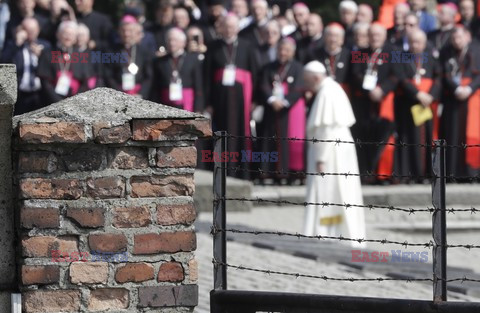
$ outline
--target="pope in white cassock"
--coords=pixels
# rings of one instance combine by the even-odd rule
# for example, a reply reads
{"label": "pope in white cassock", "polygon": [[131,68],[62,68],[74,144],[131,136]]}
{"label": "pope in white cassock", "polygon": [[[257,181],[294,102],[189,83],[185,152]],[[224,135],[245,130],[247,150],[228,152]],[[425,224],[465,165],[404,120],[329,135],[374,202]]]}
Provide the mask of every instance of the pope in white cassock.
{"label": "pope in white cassock", "polygon": [[[305,66],[304,71],[306,88],[314,94],[314,99],[307,122],[307,138],[330,140],[353,141],[349,128],[356,123],[349,99],[340,85],[331,78],[327,76],[325,67],[319,61],[312,61]],[[356,238],[365,238],[364,208],[355,207],[333,206],[309,205],[305,209],[304,228],[304,234],[311,236],[315,235]],[[363,205],[360,177],[356,176],[320,176],[308,175],[306,201],[310,203],[321,203],[350,204]],[[311,173],[319,172],[332,173],[359,173],[355,144],[317,143],[308,142],[307,171]],[[365,243],[352,242],[352,246],[364,246]]]}

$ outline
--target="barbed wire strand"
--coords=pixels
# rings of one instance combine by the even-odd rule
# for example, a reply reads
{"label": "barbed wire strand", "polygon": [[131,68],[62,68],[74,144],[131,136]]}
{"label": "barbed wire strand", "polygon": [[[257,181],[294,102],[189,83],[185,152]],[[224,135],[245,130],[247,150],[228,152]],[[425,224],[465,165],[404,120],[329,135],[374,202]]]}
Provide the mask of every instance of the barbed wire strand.
{"label": "barbed wire strand", "polygon": [[[319,203],[313,202],[298,202],[287,200],[273,200],[258,198],[238,198],[220,197],[213,200],[215,204],[222,200],[229,201],[252,202],[263,203],[282,204],[302,206],[306,207],[310,205],[317,206],[328,207],[332,206],[343,207],[346,209],[353,207],[363,208],[371,210],[376,209],[380,209],[390,211],[398,211],[413,214],[417,212],[425,212],[434,213],[437,211],[443,211],[442,209],[436,208],[415,209],[411,208],[402,208],[389,205],[358,204],[352,204],[344,203],[344,204],[324,202]],[[456,212],[469,212],[475,214],[480,210],[473,207],[469,208],[463,209],[456,209],[452,208],[448,209],[445,209],[445,212],[454,214]]]}
{"label": "barbed wire strand", "polygon": [[[299,141],[317,143],[325,143],[346,144],[352,144],[361,146],[364,145],[387,146],[402,147],[402,148],[411,147],[430,148],[434,148],[438,146],[433,143],[432,144],[424,143],[407,143],[400,141],[396,143],[385,141],[362,141],[358,139],[354,141],[349,141],[337,139],[324,139],[308,138],[286,137],[281,137],[277,136],[267,137],[257,136],[259,137],[250,136],[246,136],[234,135],[228,134],[224,136],[218,136],[214,133],[213,139],[223,138],[232,139],[257,140],[284,141]],[[460,148],[464,149],[471,148],[480,148],[480,144],[469,144],[461,143],[457,145],[450,145],[446,144],[442,147],[449,148]]]}
{"label": "barbed wire strand", "polygon": [[328,240],[349,241],[349,242],[390,244],[399,245],[408,248],[409,246],[414,247],[422,247],[427,248],[438,247],[455,248],[476,249],[480,249],[480,245],[467,244],[461,245],[440,245],[436,244],[432,241],[424,243],[410,243],[407,241],[397,241],[385,239],[373,239],[355,238],[351,238],[340,236],[327,236],[317,235],[311,236],[298,233],[292,233],[276,231],[254,231],[234,229],[218,229],[214,226],[211,226],[211,230],[210,234],[215,235],[222,232],[228,233],[247,234],[258,236],[261,235],[274,235],[282,237],[293,237],[307,239]]}
{"label": "barbed wire strand", "polygon": [[[375,281],[379,282],[388,281],[406,281],[404,282],[424,281],[433,282],[434,278],[398,278],[388,277],[366,278],[345,278],[331,277],[324,275],[318,275],[295,273],[261,269],[249,267],[241,265],[235,265],[223,262],[219,262],[212,258],[212,263],[216,266],[224,266],[241,270],[249,271],[258,272],[266,274],[273,274],[287,276],[292,276],[298,278],[302,277],[307,278],[320,279],[326,281],[338,281],[361,282],[367,282]],[[463,278],[445,279],[440,278],[436,278],[438,281],[455,282],[459,281],[463,283],[464,282],[480,282],[480,279],[471,279],[464,276]]]}

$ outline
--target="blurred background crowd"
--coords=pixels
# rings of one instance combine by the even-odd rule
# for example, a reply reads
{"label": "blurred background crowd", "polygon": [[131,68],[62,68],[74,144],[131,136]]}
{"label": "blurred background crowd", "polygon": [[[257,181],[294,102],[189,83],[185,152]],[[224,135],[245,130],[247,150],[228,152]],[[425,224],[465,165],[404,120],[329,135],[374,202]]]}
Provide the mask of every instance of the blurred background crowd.
{"label": "blurred background crowd", "polygon": [[[16,63],[18,76],[18,102],[15,109],[16,115],[32,111],[84,91],[104,86],[149,100],[212,116],[213,130],[225,130],[234,135],[251,136],[305,138],[305,124],[313,94],[305,92],[302,65],[313,60],[322,61],[329,75],[342,86],[350,99],[357,123],[352,127],[353,138],[363,142],[430,144],[434,139],[443,138],[451,145],[480,144],[480,12],[479,1],[469,0],[445,1],[424,0],[316,1],[268,0],[136,0],[111,1],[76,0],[0,0],[0,63]],[[394,145],[357,145],[360,173],[381,174],[363,178],[364,183],[404,183],[421,182],[430,171],[430,149],[418,146],[399,147]],[[235,140],[229,146],[230,151],[278,152],[278,161],[257,163],[240,162],[243,167],[262,169],[262,175],[252,175],[247,171],[235,172],[231,175],[264,183],[302,183],[301,177],[287,172],[305,170],[305,146],[303,141]],[[448,175],[478,175],[480,167],[480,148],[460,149],[447,150]],[[212,149],[203,143],[199,148]]]}

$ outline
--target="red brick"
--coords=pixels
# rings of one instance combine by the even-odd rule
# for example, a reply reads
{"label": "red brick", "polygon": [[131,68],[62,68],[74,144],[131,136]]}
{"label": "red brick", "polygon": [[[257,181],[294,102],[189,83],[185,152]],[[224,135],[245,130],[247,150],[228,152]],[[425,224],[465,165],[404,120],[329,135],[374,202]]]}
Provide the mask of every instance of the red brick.
{"label": "red brick", "polygon": [[193,203],[189,203],[185,204],[171,204],[167,205],[163,204],[157,204],[157,223],[164,226],[181,224],[186,225],[190,225],[195,221],[196,215],[196,211]]}
{"label": "red brick", "polygon": [[47,199],[70,200],[75,200],[80,198],[83,193],[83,189],[78,179],[54,179],[32,178],[27,178],[20,181],[20,186],[21,198],[26,199]]}
{"label": "red brick", "polygon": [[36,313],[65,312],[80,312],[80,308],[81,292],[78,290],[37,290],[33,291],[27,291],[22,293],[24,313]]}
{"label": "red brick", "polygon": [[46,265],[48,266],[40,265],[22,265],[22,271],[21,276],[23,285],[46,284],[59,283],[60,273],[58,266],[54,266]]}
{"label": "red brick", "polygon": [[158,283],[159,282],[179,282],[183,281],[184,277],[184,273],[183,268],[181,264],[177,262],[166,262],[168,263],[164,263],[160,266],[157,278]]}
{"label": "red brick", "polygon": [[150,176],[137,176],[131,178],[132,193],[132,197],[138,198],[139,197],[163,197],[186,196],[190,196],[195,192],[195,187],[193,179],[193,175],[187,175],[165,176],[154,175]]}
{"label": "red brick", "polygon": [[171,233],[162,233],[158,234],[154,233],[134,235],[134,250],[133,254],[148,254],[165,253],[188,252],[196,249],[196,237],[194,232],[173,232]]}
{"label": "red brick", "polygon": [[88,237],[90,249],[94,251],[105,252],[119,252],[126,251],[128,243],[127,238],[122,234],[93,234]]}
{"label": "red brick", "polygon": [[23,256],[28,257],[51,257],[51,250],[57,250],[64,253],[78,252],[77,238],[68,236],[63,236],[58,238],[51,236],[39,236],[37,237],[31,237],[22,239],[22,252]]}
{"label": "red brick", "polygon": [[18,165],[19,172],[24,173],[51,173],[57,171],[58,160],[54,153],[50,152],[42,151],[35,152],[22,152],[19,154]]}
{"label": "red brick", "polygon": [[150,280],[154,278],[154,269],[152,265],[147,263],[131,263],[119,268],[116,272],[115,279],[118,283],[135,282],[141,282]]}
{"label": "red brick", "polygon": [[129,291],[125,289],[113,288],[106,288],[104,289],[95,289],[90,292],[90,297],[88,306],[88,310],[97,311],[125,309],[128,308],[129,302]]}
{"label": "red brick", "polygon": [[119,126],[111,126],[106,123],[98,123],[93,125],[93,131],[96,142],[102,144],[120,143],[124,143],[129,140],[132,136],[131,128],[129,123],[124,124]]}
{"label": "red brick", "polygon": [[82,263],[77,262],[75,263],[71,263],[69,271],[70,279],[71,283],[76,284],[86,284],[107,283],[108,277],[108,273],[109,269],[108,267],[108,263],[102,262],[96,262]]}
{"label": "red brick", "polygon": [[125,197],[125,179],[121,177],[108,177],[104,178],[91,178],[87,179],[87,192],[89,196],[96,199],[119,198]]}
{"label": "red brick", "polygon": [[67,122],[59,122],[55,123],[45,123],[25,124],[21,123],[19,129],[20,140],[26,143],[82,143],[86,142],[85,125],[81,123]]}
{"label": "red brick", "polygon": [[175,140],[199,137],[207,137],[212,135],[211,125],[210,120],[204,119],[200,119],[196,120],[133,120],[133,139],[139,141],[158,141],[175,139]]}
{"label": "red brick", "polygon": [[145,148],[135,147],[125,147],[112,150],[110,158],[109,167],[117,169],[141,169],[149,167],[148,157],[148,153]]}
{"label": "red brick", "polygon": [[190,283],[197,283],[198,281],[198,263],[196,259],[191,259],[188,263],[189,273],[189,277]]}
{"label": "red brick", "polygon": [[157,167],[196,167],[197,159],[197,149],[193,146],[191,147],[162,147],[157,149]]}
{"label": "red brick", "polygon": [[26,207],[22,207],[20,214],[21,223],[22,227],[27,228],[35,228],[33,227],[42,228],[55,228],[59,227],[59,208],[40,208]]}
{"label": "red brick", "polygon": [[105,214],[104,210],[100,208],[68,208],[66,212],[66,217],[71,219],[80,226],[83,227],[93,228],[100,227],[104,226],[105,220],[104,214]]}
{"label": "red brick", "polygon": [[120,228],[132,228],[143,227],[148,226],[151,222],[151,215],[148,207],[130,207],[128,208],[115,208],[113,211],[113,226]]}

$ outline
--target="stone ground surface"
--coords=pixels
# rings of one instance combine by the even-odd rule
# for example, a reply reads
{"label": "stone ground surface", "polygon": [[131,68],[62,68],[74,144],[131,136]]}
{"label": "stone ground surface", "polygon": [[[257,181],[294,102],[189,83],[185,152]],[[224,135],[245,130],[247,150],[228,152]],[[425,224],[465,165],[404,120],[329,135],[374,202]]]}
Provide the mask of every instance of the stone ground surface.
{"label": "stone ground surface", "polygon": [[[431,278],[432,249],[420,247],[406,247],[376,243],[369,243],[366,249],[370,250],[385,251],[400,249],[404,251],[428,251],[428,264],[360,263],[351,264],[351,247],[343,242],[314,242],[310,239],[295,242],[296,238],[289,238],[274,236],[265,237],[257,236],[234,235],[228,243],[228,263],[232,264],[277,271],[330,276],[328,277],[357,278],[394,277]],[[228,289],[253,290],[357,296],[432,300],[432,284],[428,282],[335,282],[304,278],[298,278],[233,269],[228,269]],[[432,238],[431,233],[431,215],[427,213],[418,213],[412,216],[407,213],[374,210],[366,212],[367,228],[367,239],[387,239],[395,241],[417,243],[429,242]],[[295,233],[301,231],[303,219],[303,207],[297,206],[254,206],[250,212],[228,212],[227,219],[228,227],[234,228],[282,231]],[[200,213],[196,226],[198,233],[198,249],[196,253],[199,264],[199,305],[194,312],[209,312],[209,292],[213,286],[212,253],[212,240],[208,232],[212,219],[211,213]],[[471,244],[480,245],[480,214],[458,213],[448,215],[448,244]],[[466,276],[476,279],[480,278],[480,266],[478,262],[480,255],[480,249],[450,248],[448,252],[449,279]],[[448,299],[454,301],[480,301],[480,283],[453,284],[449,287],[459,287],[448,292]],[[453,206],[455,208],[471,208],[464,205]],[[307,257],[293,256],[307,253]],[[413,208],[424,208],[419,205]],[[271,244],[268,250],[264,248]]]}

